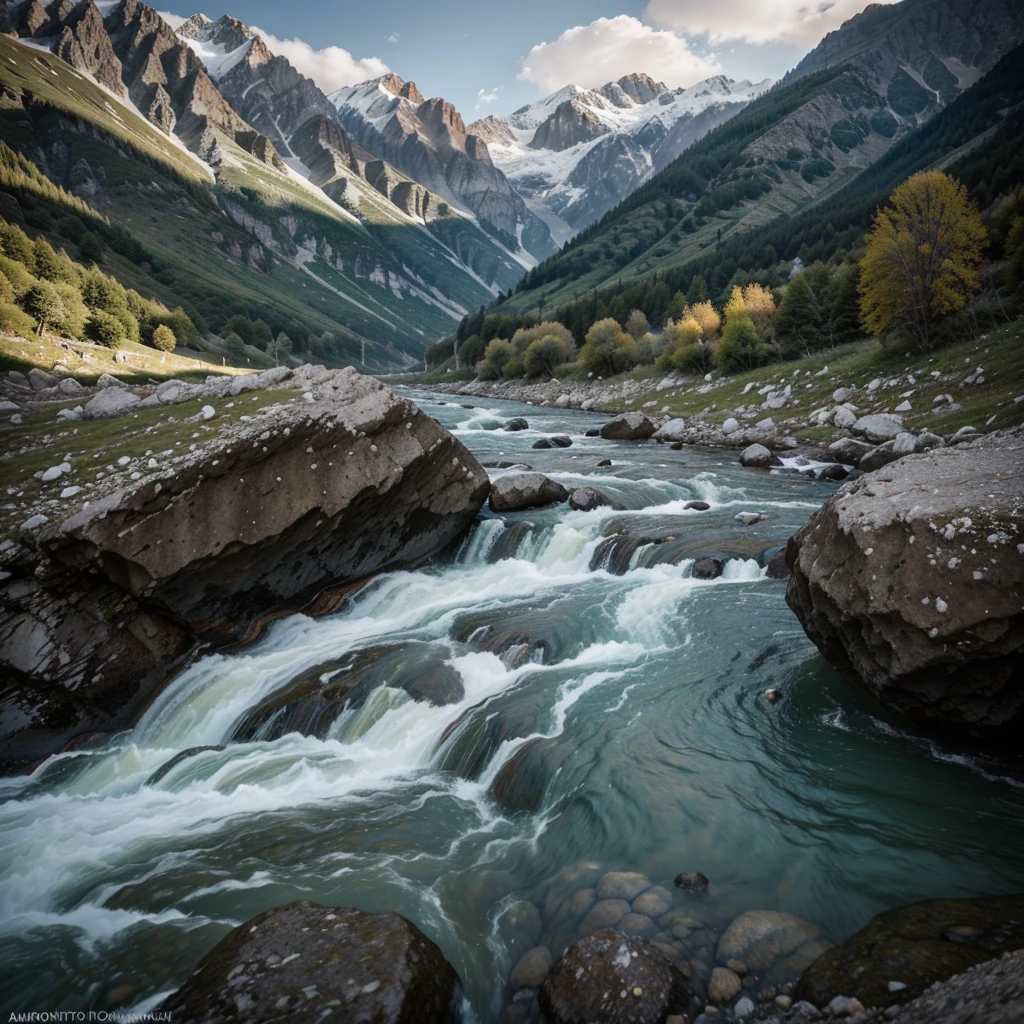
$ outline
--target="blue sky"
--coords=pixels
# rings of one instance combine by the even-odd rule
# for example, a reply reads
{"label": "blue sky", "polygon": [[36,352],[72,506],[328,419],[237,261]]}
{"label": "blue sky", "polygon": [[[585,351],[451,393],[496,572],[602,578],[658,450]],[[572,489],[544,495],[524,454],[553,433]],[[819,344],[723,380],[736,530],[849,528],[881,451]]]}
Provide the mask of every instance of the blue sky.
{"label": "blue sky", "polygon": [[[200,8],[212,18],[228,13],[276,38],[267,41],[328,90],[380,72],[384,66],[416,84],[425,95],[449,98],[469,121],[487,113],[507,113],[573,80],[592,87],[631,70],[645,72],[672,85],[688,85],[717,72],[754,81],[782,76],[827,31],[866,5],[866,0],[830,0],[809,9],[806,0],[499,0],[392,0],[388,3],[283,3],[266,0],[216,0]],[[161,8],[182,16],[196,12],[187,0],[163,1]]]}

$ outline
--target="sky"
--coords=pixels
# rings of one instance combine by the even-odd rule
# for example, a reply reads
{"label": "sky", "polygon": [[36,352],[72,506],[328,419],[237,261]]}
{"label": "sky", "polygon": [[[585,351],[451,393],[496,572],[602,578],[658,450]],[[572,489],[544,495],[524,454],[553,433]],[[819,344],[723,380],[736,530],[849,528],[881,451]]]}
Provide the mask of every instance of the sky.
{"label": "sky", "polygon": [[[827,33],[867,6],[868,0],[653,0],[392,0],[387,3],[348,0],[283,4],[278,0],[205,0],[201,11],[214,19],[228,13],[261,32],[272,51],[281,54],[328,92],[391,71],[414,82],[426,97],[441,96],[455,104],[467,122],[490,113],[505,114],[571,83],[594,88],[631,72],[642,72],[673,87],[688,86],[715,74],[753,81],[779,78]],[[162,0],[160,8],[182,17],[197,12],[188,0]]]}

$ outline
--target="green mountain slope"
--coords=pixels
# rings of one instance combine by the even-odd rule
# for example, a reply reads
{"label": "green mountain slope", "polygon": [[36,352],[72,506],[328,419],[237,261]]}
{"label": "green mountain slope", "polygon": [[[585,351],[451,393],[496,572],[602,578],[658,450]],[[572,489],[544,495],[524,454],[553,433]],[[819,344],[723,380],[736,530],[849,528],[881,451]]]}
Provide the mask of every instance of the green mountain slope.
{"label": "green mountain slope", "polygon": [[829,59],[820,59],[816,49],[792,75],[720,128],[712,132],[554,257],[530,272],[508,304],[510,311],[553,310],[598,289],[621,289],[653,275],[672,276],[735,238],[767,237],[772,222],[825,206],[905,140],[912,138],[1024,37],[1024,20],[1014,16],[1016,0],[989,0],[974,6],[974,29],[990,40],[986,49],[964,44],[959,29],[966,15],[963,0],[906,0],[881,12],[873,6],[826,38]]}
{"label": "green mountain slope", "polygon": [[[166,135],[139,114],[132,103],[42,49],[0,36],[0,140],[38,165],[49,180],[76,196],[106,221],[109,240],[123,235],[121,266],[109,267],[126,285],[174,304],[185,302],[199,309],[216,330],[234,313],[263,318],[273,326],[295,321],[316,335],[330,331],[338,340],[339,358],[375,367],[390,368],[409,365],[432,339],[450,329],[454,319],[491,297],[491,291],[459,264],[443,243],[386,203],[365,223],[290,170],[247,151],[232,135],[215,127],[209,164],[188,151],[174,135]],[[37,229],[51,230],[64,212],[53,196],[26,197],[13,188],[7,190],[20,207],[2,211],[9,220],[24,217]]]}

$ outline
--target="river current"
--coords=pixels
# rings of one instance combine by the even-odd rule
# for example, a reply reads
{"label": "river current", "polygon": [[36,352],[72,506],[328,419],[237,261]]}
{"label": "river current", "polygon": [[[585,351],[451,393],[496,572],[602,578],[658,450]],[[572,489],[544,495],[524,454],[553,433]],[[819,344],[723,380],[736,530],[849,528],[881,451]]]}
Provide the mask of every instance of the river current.
{"label": "river current", "polygon": [[[404,913],[437,942],[463,979],[473,1011],[486,1024],[501,1013],[510,966],[537,940],[535,911],[541,915],[541,940],[558,950],[573,938],[575,922],[551,912],[605,870],[640,871],[668,889],[679,871],[702,871],[712,883],[699,908],[705,925],[719,931],[746,909],[779,909],[807,919],[839,941],[887,907],[929,897],[1003,894],[1024,889],[1024,774],[1020,765],[915,734],[845,682],[819,656],[784,601],[785,583],[765,577],[764,561],[833,493],[835,483],[740,468],[734,454],[582,437],[608,416],[474,399],[472,409],[424,392],[408,392],[484,462],[527,463],[566,485],[598,485],[616,505],[582,513],[562,505],[497,518],[486,511],[460,547],[422,570],[380,576],[335,614],[278,620],[255,645],[201,659],[156,697],[136,727],[104,747],[55,756],[29,777],[0,780],[0,1010],[154,1007],[229,929],[266,908],[297,899]],[[729,559],[720,579],[692,579],[693,558],[710,554]],[[539,436],[571,434],[570,449],[532,450]],[[511,416],[526,416],[532,429],[512,434],[498,428]],[[762,523],[743,527],[733,516],[746,510],[766,513]],[[337,701],[312,700],[335,685]]]}

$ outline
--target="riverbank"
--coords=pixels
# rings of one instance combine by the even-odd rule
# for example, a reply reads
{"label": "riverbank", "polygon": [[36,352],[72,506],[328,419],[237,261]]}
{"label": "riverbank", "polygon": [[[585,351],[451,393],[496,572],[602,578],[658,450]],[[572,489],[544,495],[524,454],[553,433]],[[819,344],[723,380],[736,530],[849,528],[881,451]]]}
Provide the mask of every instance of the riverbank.
{"label": "riverbank", "polygon": [[[641,411],[662,421],[683,417],[694,430],[695,443],[737,447],[746,442],[736,434],[769,420],[774,434],[799,438],[802,443],[827,444],[846,435],[855,418],[867,415],[893,416],[909,432],[950,436],[965,426],[983,432],[1024,424],[1024,361],[1019,357],[1024,338],[1024,323],[1017,320],[978,340],[963,341],[926,355],[888,355],[873,341],[786,363],[778,363],[731,377],[715,372],[707,378],[657,374],[651,366],[614,379],[516,380],[443,382],[433,378],[423,384],[432,391],[471,398],[492,398],[543,406],[608,412]],[[724,429],[732,419],[738,425],[734,431]]]}

